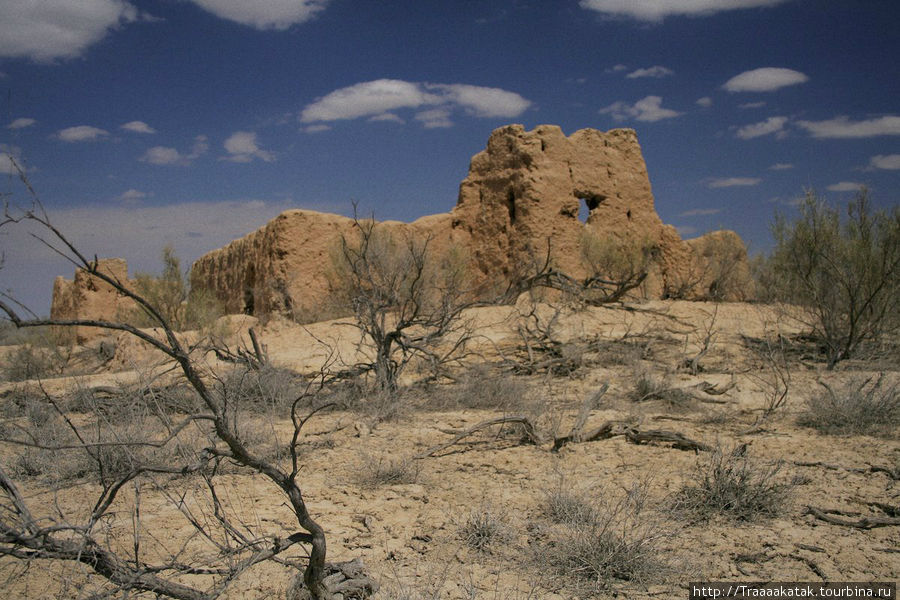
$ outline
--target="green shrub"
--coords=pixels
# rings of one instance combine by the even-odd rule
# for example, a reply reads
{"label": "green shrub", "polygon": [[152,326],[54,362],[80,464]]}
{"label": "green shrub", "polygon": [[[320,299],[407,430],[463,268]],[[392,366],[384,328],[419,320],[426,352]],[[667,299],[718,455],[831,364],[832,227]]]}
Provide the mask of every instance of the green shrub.
{"label": "green shrub", "polygon": [[841,218],[838,210],[827,205],[810,190],[800,208],[800,216],[792,223],[779,214],[772,228],[776,243],[767,275],[779,299],[806,309],[799,317],[809,328],[824,350],[829,369],[854,354],[862,342],[879,338],[900,326],[900,205],[889,211],[871,212],[867,190],[863,189],[849,205],[846,218]]}

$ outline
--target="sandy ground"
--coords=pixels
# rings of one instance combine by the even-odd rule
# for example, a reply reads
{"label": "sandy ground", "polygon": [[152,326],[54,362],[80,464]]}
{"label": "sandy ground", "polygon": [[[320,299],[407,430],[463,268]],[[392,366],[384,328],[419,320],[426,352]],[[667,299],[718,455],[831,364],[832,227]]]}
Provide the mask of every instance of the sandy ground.
{"label": "sandy ground", "polygon": [[[807,505],[868,515],[879,514],[865,502],[900,505],[900,485],[884,472],[869,472],[867,467],[900,465],[899,437],[827,436],[794,424],[807,399],[821,393],[818,377],[835,385],[875,374],[873,367],[854,362],[833,373],[803,357],[793,363],[787,404],[753,433],[746,433],[766,403],[766,369],[748,350],[743,336],[761,338],[774,331],[797,333],[777,310],[751,305],[650,301],[631,310],[595,309],[564,315],[556,334],[564,342],[627,339],[641,349],[637,358],[597,354],[583,356],[583,366],[563,378],[542,373],[514,377],[531,391],[520,402],[493,409],[461,409],[458,389],[477,394],[478,386],[418,388],[404,394],[406,407],[396,419],[380,422],[365,410],[324,413],[311,421],[301,442],[303,490],[312,515],[327,530],[330,561],[361,557],[383,589],[376,597],[387,600],[436,598],[483,599],[610,597],[641,598],[684,598],[689,580],[880,581],[900,579],[900,526],[860,529],[829,524],[804,513]],[[406,460],[483,420],[511,413],[531,413],[567,432],[582,402],[606,383],[611,387],[588,419],[587,430],[609,419],[630,421],[642,429],[664,429],[729,449],[745,442],[752,457],[765,464],[784,463],[777,480],[794,484],[791,500],[775,517],[737,523],[720,516],[701,522],[683,518],[666,509],[704,455],[660,445],[630,443],[623,437],[573,444],[554,454],[549,447],[523,443],[518,431],[494,427],[430,457],[414,460],[414,483],[365,485],[374,463]],[[547,565],[553,529],[546,516],[548,494],[562,488],[613,501],[638,482],[650,493],[646,519],[662,532],[656,551],[665,568],[647,582],[617,582],[612,590],[590,593]],[[329,353],[350,365],[357,360],[358,332],[336,321],[302,327],[279,320],[258,327],[272,363],[301,372],[315,372]],[[140,496],[142,532],[168,549],[203,547],[184,517],[184,506],[205,516],[201,481],[165,476],[145,485]],[[220,491],[236,518],[262,533],[287,535],[298,529],[278,490],[255,474],[238,471],[221,476]],[[512,356],[520,346],[516,327],[522,306],[479,309],[468,316],[478,337],[468,348],[474,353],[457,373],[462,379],[473,366]],[[641,368],[666,377],[672,387],[688,387],[705,381],[721,387],[736,384],[714,402],[630,401],[636,374]],[[17,598],[43,598],[70,583],[63,597],[80,597],[81,568],[44,563],[12,578]],[[80,514],[97,487],[85,482],[54,490],[37,476],[20,480],[28,501],[50,513]],[[114,368],[78,377],[80,386],[111,385],[147,377],[157,359],[136,344],[120,343]],[[281,598],[292,570],[268,563],[251,569],[227,589],[228,598]],[[503,533],[482,552],[468,546],[459,531],[473,513],[493,515]],[[708,330],[715,333],[698,375],[675,370],[680,361],[697,353]],[[125,531],[136,503],[134,489],[122,494],[113,531]],[[57,395],[73,385],[73,379],[45,380],[46,391]],[[285,420],[267,424],[284,438],[290,425]],[[253,320],[232,323],[229,334],[240,335]],[[9,402],[12,383],[0,387]],[[4,447],[0,459],[11,460],[11,449]],[[435,396],[458,399],[436,403]]]}

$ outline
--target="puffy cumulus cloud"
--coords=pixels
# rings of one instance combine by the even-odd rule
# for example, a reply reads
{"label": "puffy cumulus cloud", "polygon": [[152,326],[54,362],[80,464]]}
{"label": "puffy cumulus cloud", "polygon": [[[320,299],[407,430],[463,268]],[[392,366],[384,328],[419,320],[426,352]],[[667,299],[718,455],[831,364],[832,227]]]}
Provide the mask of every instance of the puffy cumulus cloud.
{"label": "puffy cumulus cloud", "polygon": [[230,136],[223,144],[225,149],[230,155],[223,159],[233,162],[242,163],[248,163],[257,158],[266,162],[271,162],[275,160],[274,154],[259,147],[257,141],[257,134],[254,132],[242,131],[237,131]]}
{"label": "puffy cumulus cloud", "polygon": [[108,131],[92,126],[83,125],[66,128],[61,130],[57,133],[57,137],[61,140],[67,142],[77,142],[92,141],[100,139],[108,135]]}
{"label": "puffy cumulus cloud", "polygon": [[143,121],[131,121],[120,126],[121,129],[131,132],[135,133],[148,134],[155,134],[156,130],[151,127]]}
{"label": "puffy cumulus cloud", "polygon": [[631,105],[621,101],[612,104],[600,110],[600,114],[611,114],[614,119],[619,120],[624,120],[630,118],[645,122],[655,122],[664,119],[678,117],[684,113],[661,107],[662,99],[660,96],[647,96]]}
{"label": "puffy cumulus cloud", "polygon": [[581,0],[579,4],[582,8],[599,12],[607,15],[619,17],[626,17],[649,22],[659,22],[670,16],[704,16],[723,11],[772,6],[782,3],[788,0]]}
{"label": "puffy cumulus cloud", "polygon": [[661,78],[674,75],[674,71],[663,66],[656,65],[651,67],[638,69],[626,75],[626,78],[632,79],[639,78]]}
{"label": "puffy cumulus cloud", "polygon": [[38,121],[32,118],[18,118],[9,123],[7,127],[10,129],[21,129],[29,127],[33,125]]}
{"label": "puffy cumulus cloud", "polygon": [[769,170],[773,170],[777,171],[784,170],[789,170],[794,168],[794,165],[790,163],[776,163],[769,167]]}
{"label": "puffy cumulus cloud", "polygon": [[514,117],[521,114],[530,107],[532,103],[516,93],[497,88],[460,84],[442,84],[430,85],[426,84],[426,89],[440,91],[444,101],[461,106],[469,114],[476,117],[492,118],[497,117]]}
{"label": "puffy cumulus cloud", "polygon": [[893,154],[889,155],[879,155],[873,156],[870,160],[870,168],[889,170],[900,170],[900,154]]}
{"label": "puffy cumulus cloud", "polygon": [[743,186],[753,186],[757,185],[762,181],[760,178],[744,177],[731,177],[729,178],[715,178],[707,180],[707,187],[715,189],[718,188],[736,187]]}
{"label": "puffy cumulus cloud", "polygon": [[82,54],[88,47],[104,38],[108,31],[138,18],[138,10],[126,0],[3,0],[0,4],[0,56],[26,58],[40,62],[47,62],[55,59],[76,57]]}
{"label": "puffy cumulus cloud", "polygon": [[754,109],[764,107],[767,103],[764,101],[760,101],[758,102],[753,102],[740,104],[737,108],[744,109]]}
{"label": "puffy cumulus cloud", "polygon": [[303,23],[313,18],[316,14],[325,9],[330,0],[191,0],[197,5],[218,17],[261,30],[285,30],[293,25]]}
{"label": "puffy cumulus cloud", "polygon": [[209,147],[207,138],[203,135],[199,135],[195,137],[193,147],[189,153],[184,154],[175,148],[162,146],[156,146],[149,149],[139,158],[140,161],[155,165],[172,165],[187,166],[195,159],[204,154],[208,151]]}
{"label": "puffy cumulus cloud", "polygon": [[834,192],[856,192],[860,190],[864,185],[864,184],[857,182],[842,181],[838,183],[827,186],[826,190]]}
{"label": "puffy cumulus cloud", "polygon": [[757,123],[745,125],[739,128],[736,133],[736,136],[741,139],[750,139],[775,133],[778,134],[783,134],[785,125],[788,121],[788,117],[776,116]]}
{"label": "puffy cumulus cloud", "polygon": [[[395,111],[406,109],[421,110],[415,118],[426,126],[438,127],[449,126],[452,110],[459,109],[470,116],[487,118],[496,117],[514,117],[523,113],[532,103],[515,93],[496,88],[459,84],[441,84],[419,83],[388,79],[381,79],[357,84],[336,90],[306,106],[300,114],[300,121],[304,123],[328,122],[368,117],[373,120],[403,121]],[[428,114],[435,115],[440,114],[442,118],[428,118]],[[426,115],[422,119],[418,115]]]}
{"label": "puffy cumulus cloud", "polygon": [[800,84],[809,80],[808,76],[798,71],[785,68],[766,67],[743,72],[729,79],[722,87],[728,92],[771,92],[788,86]]}
{"label": "puffy cumulus cloud", "polygon": [[839,116],[829,120],[819,121],[797,121],[798,125],[807,130],[814,138],[863,138],[887,135],[900,135],[900,116],[889,115],[877,118],[855,121],[851,121],[847,116]]}
{"label": "puffy cumulus cloud", "polygon": [[709,97],[702,97],[697,100],[696,99],[696,104],[704,108],[707,108],[713,105],[713,100]]}

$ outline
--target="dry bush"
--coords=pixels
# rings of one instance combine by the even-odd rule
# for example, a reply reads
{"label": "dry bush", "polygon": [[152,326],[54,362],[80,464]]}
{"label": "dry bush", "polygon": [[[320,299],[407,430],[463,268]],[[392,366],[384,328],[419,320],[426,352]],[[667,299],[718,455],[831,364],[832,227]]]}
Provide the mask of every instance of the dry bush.
{"label": "dry bush", "polygon": [[494,373],[489,365],[474,365],[468,369],[460,383],[448,387],[441,399],[446,401],[447,408],[485,409],[506,412],[521,410],[532,403],[534,393],[528,382],[519,377],[503,373]]}
{"label": "dry bush", "polygon": [[675,495],[671,504],[672,511],[684,517],[704,521],[718,515],[737,521],[749,521],[759,517],[776,517],[784,511],[791,495],[792,484],[779,481],[782,463],[764,464],[750,457],[745,444],[726,451],[719,446],[699,460],[689,479]]}
{"label": "dry bush", "polygon": [[646,278],[651,265],[658,252],[657,246],[647,239],[637,240],[630,238],[620,240],[585,229],[580,242],[582,263],[589,274],[582,284],[580,299],[589,304],[599,304],[619,301],[632,290],[641,285]]}
{"label": "dry bush", "polygon": [[630,399],[636,403],[654,400],[662,401],[671,406],[683,406],[688,404],[694,399],[691,395],[673,386],[668,374],[657,374],[647,367],[635,367],[634,372],[634,386],[629,395]]}
{"label": "dry bush", "polygon": [[553,523],[574,526],[581,524],[595,522],[599,517],[598,511],[592,500],[586,493],[573,490],[567,487],[563,487],[562,481],[558,488],[545,494],[543,510],[545,514]]}
{"label": "dry bush", "polygon": [[360,366],[374,373],[379,390],[395,390],[405,369],[414,359],[422,362],[435,377],[450,363],[458,361],[465,353],[465,345],[472,335],[462,312],[473,303],[474,291],[470,289],[468,266],[469,260],[461,249],[455,247],[441,253],[432,246],[430,237],[420,240],[410,233],[400,235],[371,219],[361,220],[355,216],[353,235],[342,235],[338,248],[333,249],[330,277],[331,296],[345,314],[350,312],[361,335],[358,348],[370,356],[368,363]]}
{"label": "dry bush", "polygon": [[356,467],[355,483],[364,488],[373,488],[385,485],[413,484],[418,481],[420,473],[419,462],[409,457],[399,457],[382,453],[374,456],[363,452]]}
{"label": "dry bush", "polygon": [[241,410],[259,414],[285,414],[285,410],[289,408],[295,399],[303,395],[308,383],[299,375],[290,370],[266,364],[257,369],[239,367],[229,371],[219,379],[219,390],[227,402],[233,404]]}
{"label": "dry bush", "polygon": [[825,392],[807,399],[805,410],[798,417],[798,425],[814,428],[822,433],[836,435],[862,435],[895,436],[900,426],[900,393],[897,382],[886,384],[884,373],[876,378],[872,377],[862,380],[854,380],[836,389],[825,382],[819,381]]}
{"label": "dry bush", "polygon": [[[574,517],[549,531],[549,538],[543,545],[537,559],[547,564],[576,588],[590,587],[589,593],[612,588],[617,580],[642,583],[664,576],[668,569],[660,554],[659,542],[672,535],[661,526],[660,520],[647,509],[648,486],[646,482],[635,484],[616,502],[602,496],[597,503],[589,503],[584,498],[574,502],[580,507],[568,516]],[[566,505],[571,502],[573,498],[567,498]]]}
{"label": "dry bush", "polygon": [[480,552],[488,552],[491,547],[508,541],[512,539],[512,529],[508,522],[508,517],[506,513],[488,505],[484,505],[469,512],[458,525],[457,535],[468,547]]}

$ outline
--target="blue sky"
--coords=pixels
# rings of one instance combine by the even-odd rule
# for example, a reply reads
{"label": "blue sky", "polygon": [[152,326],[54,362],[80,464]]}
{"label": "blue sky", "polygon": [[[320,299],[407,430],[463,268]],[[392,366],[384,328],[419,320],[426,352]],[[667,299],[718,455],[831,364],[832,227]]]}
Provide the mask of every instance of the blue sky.
{"label": "blue sky", "polygon": [[[776,209],[789,213],[805,188],[814,187],[836,203],[848,201],[859,184],[868,185],[877,206],[897,205],[900,171],[900,3],[894,0],[463,0],[457,1],[259,0],[4,0],[0,5],[0,190],[17,202],[26,199],[9,168],[8,154],[21,163],[56,223],[90,254],[124,256],[133,270],[157,271],[161,247],[170,242],[186,262],[258,227],[284,209],[305,208],[348,214],[353,200],[378,217],[407,220],[452,209],[471,156],[482,149],[492,129],[508,123],[559,124],[568,134],[583,127],[637,129],[661,217],[688,238],[719,227],[737,230],[753,252],[771,247],[768,226]],[[42,312],[47,312],[53,276],[73,269],[18,233],[0,235],[5,260],[0,283]]]}

